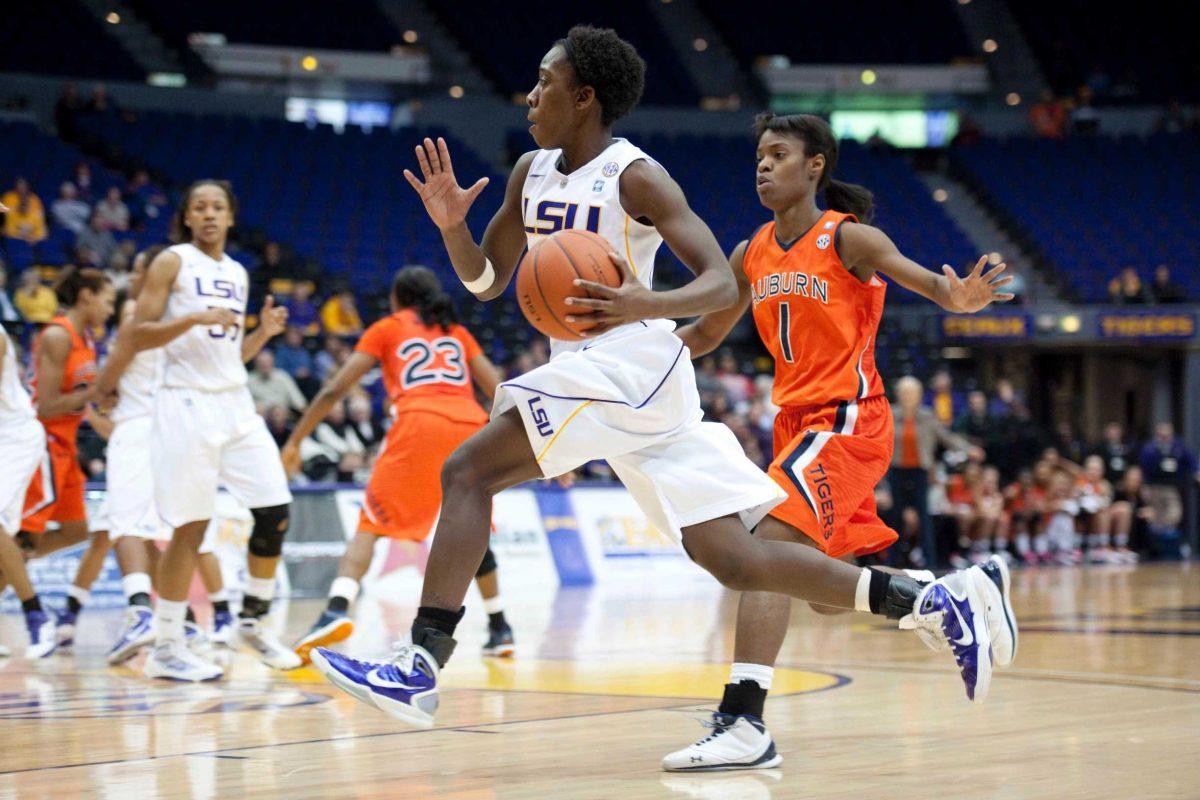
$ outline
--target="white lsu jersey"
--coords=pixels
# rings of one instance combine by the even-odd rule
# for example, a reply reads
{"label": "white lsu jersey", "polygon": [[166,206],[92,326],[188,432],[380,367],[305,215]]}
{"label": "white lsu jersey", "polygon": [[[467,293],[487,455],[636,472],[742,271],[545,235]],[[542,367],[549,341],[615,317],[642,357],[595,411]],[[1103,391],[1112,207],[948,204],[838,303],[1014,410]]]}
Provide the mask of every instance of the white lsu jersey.
{"label": "white lsu jersey", "polygon": [[226,308],[237,314],[238,322],[232,330],[216,326],[195,326],[166,345],[163,385],[174,388],[186,388],[214,392],[246,386],[247,374],[241,354],[248,289],[248,276],[244,267],[225,253],[218,262],[190,244],[170,246],[169,251],[180,256],[182,262],[168,300],[163,320],[176,319],[213,308]]}
{"label": "white lsu jersey", "polygon": [[[36,413],[29,394],[22,382],[15,352],[16,344],[9,338],[3,361],[0,365],[0,420],[36,419]],[[0,329],[0,335],[7,336],[7,333]]]}
{"label": "white lsu jersey", "polygon": [[[616,138],[612,144],[591,161],[569,174],[562,173],[559,168],[561,150],[540,150],[533,158],[523,187],[522,210],[528,246],[532,247],[542,238],[563,229],[589,230],[604,237],[618,254],[624,257],[641,283],[651,289],[656,254],[663,240],[655,228],[640,222],[627,214],[620,201],[620,176],[632,162],[645,160],[661,169],[660,165],[639,148],[622,138]],[[616,335],[631,326],[623,326],[591,340],[572,342],[551,340],[553,353],[579,349],[588,344]]]}
{"label": "white lsu jersey", "polygon": [[140,351],[129,364],[119,380],[118,391],[118,401],[110,416],[113,423],[119,423],[136,417],[152,415],[154,407],[154,394],[162,384],[165,361],[164,347]]}

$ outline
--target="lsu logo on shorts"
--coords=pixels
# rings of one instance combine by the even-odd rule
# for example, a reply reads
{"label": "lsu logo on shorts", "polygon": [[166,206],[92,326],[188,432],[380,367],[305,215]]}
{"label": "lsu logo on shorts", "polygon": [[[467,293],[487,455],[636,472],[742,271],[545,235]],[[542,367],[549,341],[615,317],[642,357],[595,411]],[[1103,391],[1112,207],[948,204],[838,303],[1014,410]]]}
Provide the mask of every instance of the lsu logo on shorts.
{"label": "lsu logo on shorts", "polygon": [[554,431],[547,412],[541,404],[541,397],[535,395],[528,400],[528,406],[530,410],[531,418],[535,425],[540,436],[545,437],[552,435]]}

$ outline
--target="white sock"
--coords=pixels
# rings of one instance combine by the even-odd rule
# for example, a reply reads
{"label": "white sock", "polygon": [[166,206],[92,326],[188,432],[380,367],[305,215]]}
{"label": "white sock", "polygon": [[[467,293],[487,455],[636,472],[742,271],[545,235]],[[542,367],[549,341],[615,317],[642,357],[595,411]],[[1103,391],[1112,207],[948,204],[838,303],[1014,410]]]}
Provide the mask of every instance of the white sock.
{"label": "white sock", "polygon": [[148,595],[152,592],[152,582],[150,577],[147,573],[141,572],[136,572],[122,577],[122,588],[126,601],[130,600],[135,594],[144,593]]}
{"label": "white sock", "polygon": [[73,584],[68,587],[68,595],[76,600],[81,606],[86,604],[90,594],[89,590]]}
{"label": "white sock", "polygon": [[748,663],[734,662],[731,667],[729,683],[737,684],[743,680],[750,680],[756,682],[760,688],[767,691],[771,689],[774,672],[774,668],[770,666]]}
{"label": "white sock", "polygon": [[356,599],[360,591],[360,582],[350,577],[340,576],[334,579],[329,590],[328,597],[338,597],[346,599],[349,603],[353,603]]}
{"label": "white sock", "polygon": [[265,601],[269,601],[273,599],[276,581],[274,577],[266,578],[259,578],[252,576],[248,576],[244,588],[245,594]]}
{"label": "white sock", "polygon": [[222,602],[228,600],[228,592],[224,587],[214,592],[209,593],[208,597],[211,603]]}
{"label": "white sock", "polygon": [[155,612],[154,623],[157,644],[182,641],[184,637],[184,623],[188,605],[186,600],[178,601],[170,601],[159,598]]}
{"label": "white sock", "polygon": [[870,602],[869,603],[870,593],[871,574],[869,569],[863,568],[860,573],[856,589],[855,598],[855,610],[860,612],[871,613]]}
{"label": "white sock", "polygon": [[1120,549],[1126,549],[1128,545],[1128,534],[1122,533],[1118,533],[1113,536],[1115,546]]}
{"label": "white sock", "polygon": [[1023,556],[1031,551],[1030,536],[1026,533],[1021,533],[1016,536],[1015,545],[1018,554]]}
{"label": "white sock", "polygon": [[503,611],[504,606],[501,596],[498,594],[491,598],[483,598],[482,601],[483,608],[486,614],[491,615]]}

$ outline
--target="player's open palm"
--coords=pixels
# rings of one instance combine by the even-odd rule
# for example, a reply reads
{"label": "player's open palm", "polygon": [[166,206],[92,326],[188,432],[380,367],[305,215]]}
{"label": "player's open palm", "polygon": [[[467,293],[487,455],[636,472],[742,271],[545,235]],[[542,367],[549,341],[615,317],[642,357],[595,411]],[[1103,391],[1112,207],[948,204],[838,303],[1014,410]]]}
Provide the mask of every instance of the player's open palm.
{"label": "player's open palm", "polygon": [[439,229],[445,230],[463,222],[472,204],[489,182],[489,178],[483,177],[466,189],[460,187],[454,174],[449,151],[444,139],[439,137],[436,144],[428,137],[415,149],[419,166],[424,180],[419,179],[409,170],[404,170],[404,176],[420,197],[428,214]]}
{"label": "player's open palm", "polygon": [[949,283],[949,297],[951,308],[957,312],[968,313],[979,311],[994,302],[1005,302],[1013,299],[1015,295],[1000,290],[1013,281],[1012,276],[1002,276],[1007,264],[1001,263],[984,273],[983,268],[987,261],[987,256],[982,256],[973,269],[965,278],[960,278],[952,267],[943,264],[943,272]]}

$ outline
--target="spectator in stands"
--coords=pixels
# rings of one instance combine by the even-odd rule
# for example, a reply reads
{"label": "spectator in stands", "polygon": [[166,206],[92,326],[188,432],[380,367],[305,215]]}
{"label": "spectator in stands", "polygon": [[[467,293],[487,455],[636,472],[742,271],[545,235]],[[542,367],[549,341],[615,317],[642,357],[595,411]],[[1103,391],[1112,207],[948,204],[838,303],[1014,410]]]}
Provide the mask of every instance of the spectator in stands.
{"label": "spectator in stands", "polygon": [[37,270],[31,268],[22,273],[20,286],[14,297],[14,302],[24,319],[31,324],[44,324],[52,319],[58,307],[58,301],[54,291],[42,283]]}
{"label": "spectator in stands", "polygon": [[66,181],[61,184],[59,198],[54,201],[51,208],[51,213],[53,220],[56,225],[77,235],[86,227],[91,213],[91,209],[88,204],[79,199],[79,191],[71,181]]}
{"label": "spectator in stands", "polygon": [[148,172],[144,169],[137,169],[126,186],[125,194],[134,206],[132,210],[138,218],[157,218],[168,203],[167,197],[151,183]]}
{"label": "spectator in stands", "polygon": [[284,406],[274,405],[266,408],[264,415],[268,430],[279,447],[281,447],[287,442],[292,430],[288,409]]}
{"label": "spectator in stands", "polygon": [[1180,103],[1177,98],[1171,98],[1156,122],[1154,129],[1155,133],[1177,134],[1182,133],[1194,126],[1195,122],[1188,120]]}
{"label": "spectator in stands", "polygon": [[917,567],[934,566],[937,562],[934,532],[928,506],[929,476],[935,465],[935,447],[939,444],[946,449],[977,452],[981,459],[983,454],[963,437],[951,433],[930,408],[921,404],[923,389],[921,381],[908,375],[896,383],[896,402],[892,406],[895,429],[895,446],[888,478],[894,507],[898,510],[903,528],[901,532],[906,542],[916,542],[909,552],[910,562]]}
{"label": "spectator in stands", "polygon": [[1075,106],[1071,113],[1072,128],[1076,134],[1088,136],[1098,134],[1100,127],[1100,119],[1098,111],[1093,106],[1094,91],[1086,85],[1079,88]]}
{"label": "spectator in stands", "polygon": [[1094,97],[1101,99],[1107,98],[1112,85],[1112,79],[1102,65],[1097,63],[1092,68],[1085,80],[1085,84],[1092,93]]}
{"label": "spectator in stands", "polygon": [[0,204],[8,208],[4,223],[4,235],[9,238],[21,240],[31,245],[35,245],[47,238],[48,234],[44,208],[41,200],[31,189],[25,178],[19,176],[14,183],[14,188],[0,197]]}
{"label": "spectator in stands", "polygon": [[1071,422],[1067,420],[1061,420],[1055,428],[1055,435],[1053,444],[1054,448],[1061,457],[1075,465],[1081,465],[1086,455],[1087,449]]}
{"label": "spectator in stands", "polygon": [[104,269],[113,252],[117,249],[118,245],[112,233],[104,227],[97,213],[94,210],[87,226],[76,238],[75,247],[78,260],[86,265]]}
{"label": "spectator in stands", "polygon": [[1111,302],[1118,304],[1147,304],[1150,300],[1148,291],[1134,267],[1130,266],[1123,269],[1120,274],[1111,280],[1108,287]]}
{"label": "spectator in stands", "polygon": [[297,327],[289,325],[282,341],[275,349],[276,366],[291,375],[306,398],[311,398],[321,386],[314,376],[314,361],[311,353],[304,344],[303,332]]}
{"label": "spectator in stands", "polygon": [[288,373],[276,367],[273,351],[264,348],[254,359],[254,369],[249,372],[247,384],[255,403],[270,409],[275,406],[301,413],[307,407],[307,402],[296,383]]}
{"label": "spectator in stands", "polygon": [[84,102],[79,92],[77,84],[73,82],[67,82],[64,86],[63,91],[56,103],[54,111],[56,129],[59,137],[68,141],[74,141],[78,136],[77,120],[78,114],[84,109]]}
{"label": "spectator in stands", "polygon": [[366,446],[358,437],[355,426],[347,420],[344,401],[335,402],[325,419],[317,425],[310,438],[317,445],[320,453],[336,466],[336,474],[332,477],[339,482],[349,482],[355,480],[355,473],[363,469],[366,463]]}
{"label": "spectator in stands", "polygon": [[[293,286],[292,293],[287,303],[289,324],[299,328],[305,336],[314,336],[319,332],[320,328],[317,309],[310,299],[315,288],[310,281],[297,281]],[[278,245],[269,241],[264,252],[263,269],[268,270],[276,269],[272,264],[279,265]],[[272,252],[274,252],[274,261],[272,261]]]}
{"label": "spectator in stands", "polygon": [[1023,402],[1017,393],[1012,382],[1008,379],[1002,378],[996,382],[996,393],[989,403],[989,412],[993,418],[1001,418],[1009,416],[1014,413],[1014,409]]}
{"label": "spectator in stands", "polygon": [[988,397],[981,391],[976,390],[969,393],[966,412],[957,419],[953,427],[954,430],[967,438],[974,444],[986,449],[994,433],[994,423],[988,411]]}
{"label": "spectator in stands", "polygon": [[754,391],[753,382],[741,372],[737,359],[731,350],[726,350],[720,354],[718,365],[717,376],[724,390],[725,395],[730,405],[736,408],[748,402],[753,395]]}
{"label": "spectator in stands", "polygon": [[348,288],[343,288],[323,305],[320,312],[321,323],[325,332],[339,336],[357,336],[362,333],[363,324],[357,309],[354,295],[352,290]]}
{"label": "spectator in stands", "polygon": [[104,199],[96,204],[94,214],[98,219],[100,225],[103,229],[113,232],[128,232],[130,220],[130,212],[128,207],[122,199],[121,190],[115,186],[109,188]]}
{"label": "spectator in stands", "polygon": [[85,202],[90,203],[94,201],[92,181],[92,176],[90,166],[86,161],[78,161],[75,167],[72,180],[78,190],[80,199]]}
{"label": "spectator in stands", "polygon": [[1143,447],[1139,457],[1139,463],[1146,482],[1146,498],[1154,513],[1151,525],[1152,532],[1159,535],[1177,535],[1183,514],[1183,493],[1191,480],[1200,480],[1195,457],[1175,434],[1173,424],[1169,422],[1160,422],[1155,427],[1154,438]]}
{"label": "spectator in stands", "polygon": [[1118,483],[1114,481],[1114,493],[1110,513],[1112,524],[1112,536],[1113,550],[1120,562],[1127,563],[1135,563],[1139,557],[1130,547],[1131,541],[1144,541],[1147,527],[1155,513],[1147,501],[1142,470],[1137,464],[1131,464]]}
{"label": "spectator in stands", "polygon": [[1104,463],[1104,477],[1114,485],[1119,484],[1125,473],[1134,462],[1134,448],[1125,438],[1122,424],[1112,421],[1105,425],[1103,433],[1103,441],[1094,449],[1094,454],[1100,457]]}
{"label": "spectator in stands", "polygon": [[1031,106],[1029,113],[1029,120],[1034,131],[1039,137],[1054,139],[1063,139],[1066,135],[1068,116],[1064,104],[1054,96],[1053,92],[1048,89],[1042,92],[1041,101]]}
{"label": "spectator in stands", "polygon": [[116,110],[116,106],[108,94],[106,85],[102,83],[98,83],[93,86],[92,93],[85,107],[86,111],[90,113],[99,114],[103,115]]}
{"label": "spectator in stands", "polygon": [[347,400],[349,419],[359,439],[369,451],[374,451],[383,440],[384,430],[373,418],[371,402],[368,398],[360,394],[350,396]]}
{"label": "spectator in stands", "polygon": [[0,263],[0,325],[6,328],[21,321],[21,315],[8,292],[7,285],[8,274],[6,269],[2,263]]}
{"label": "spectator in stands", "polygon": [[1161,264],[1156,267],[1154,279],[1151,289],[1155,302],[1160,303],[1180,303],[1187,302],[1186,294],[1182,286],[1172,280],[1169,265]]}
{"label": "spectator in stands", "polygon": [[335,335],[327,334],[324,340],[323,348],[314,358],[317,379],[323,383],[337,366],[342,357],[342,353],[350,351],[345,341]]}
{"label": "spectator in stands", "polygon": [[930,385],[930,393],[926,403],[931,407],[936,418],[945,426],[951,426],[962,410],[962,399],[961,394],[953,391],[951,374],[947,371],[943,370],[933,374]]}

